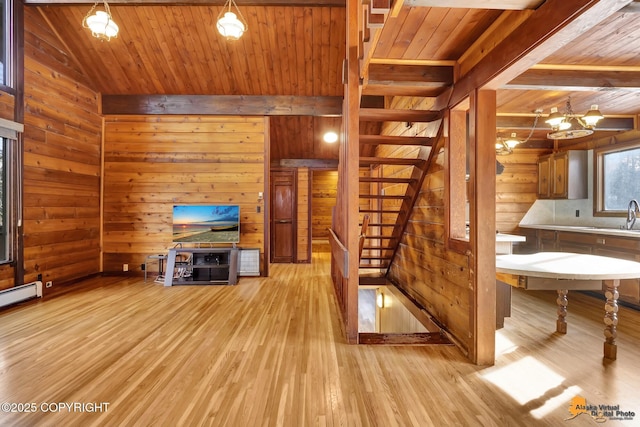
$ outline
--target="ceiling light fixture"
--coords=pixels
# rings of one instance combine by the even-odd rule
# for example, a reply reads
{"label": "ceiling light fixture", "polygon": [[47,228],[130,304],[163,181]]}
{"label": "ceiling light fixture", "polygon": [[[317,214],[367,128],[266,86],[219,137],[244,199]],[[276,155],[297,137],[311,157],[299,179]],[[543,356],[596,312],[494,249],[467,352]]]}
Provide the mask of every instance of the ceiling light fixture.
{"label": "ceiling light fixture", "polygon": [[[218,15],[217,28],[221,35],[222,35],[229,40],[238,40],[248,28],[246,21],[234,0],[227,0],[223,8]],[[231,11],[231,10],[232,4],[241,19],[240,21],[235,13]]]}
{"label": "ceiling light fixture", "polygon": [[[548,125],[552,127],[552,132],[547,134],[547,138],[556,140],[561,139],[573,139],[592,135],[599,120],[605,118],[600,112],[597,105],[591,105],[590,109],[584,116],[580,117],[576,116],[573,112],[569,97],[565,106],[565,110],[562,115],[555,106],[551,109],[551,113],[545,121]],[[574,128],[573,122],[577,122],[580,128]]]}
{"label": "ceiling light fixture", "polygon": [[[95,2],[94,4],[88,12],[82,22],[82,26],[91,30],[93,36],[101,40],[105,40],[109,41],[112,37],[117,37],[119,30],[118,25],[113,21],[109,6],[106,0],[103,2],[104,6],[104,11],[100,10],[96,10],[96,8],[99,2]],[[91,15],[94,11],[95,10],[95,14]]]}
{"label": "ceiling light fixture", "polygon": [[517,135],[514,131],[509,138],[498,138],[495,145],[497,155],[505,155],[512,154],[514,149],[517,145],[525,143],[529,141],[532,136],[534,131],[536,127],[540,116],[542,112],[542,109],[537,109],[533,112],[536,114],[533,125],[528,135],[524,141],[517,140]]}
{"label": "ceiling light fixture", "polygon": [[331,131],[324,133],[323,140],[327,143],[334,143],[338,140],[338,136],[336,132]]}

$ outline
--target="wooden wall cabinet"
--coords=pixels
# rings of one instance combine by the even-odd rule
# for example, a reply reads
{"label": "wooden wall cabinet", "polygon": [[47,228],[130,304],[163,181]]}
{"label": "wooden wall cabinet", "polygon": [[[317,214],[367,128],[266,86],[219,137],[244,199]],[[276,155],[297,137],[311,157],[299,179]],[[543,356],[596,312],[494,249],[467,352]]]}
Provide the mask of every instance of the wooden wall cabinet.
{"label": "wooden wall cabinet", "polygon": [[539,157],[538,165],[538,198],[543,199],[583,199],[588,197],[587,156],[587,150],[571,150]]}

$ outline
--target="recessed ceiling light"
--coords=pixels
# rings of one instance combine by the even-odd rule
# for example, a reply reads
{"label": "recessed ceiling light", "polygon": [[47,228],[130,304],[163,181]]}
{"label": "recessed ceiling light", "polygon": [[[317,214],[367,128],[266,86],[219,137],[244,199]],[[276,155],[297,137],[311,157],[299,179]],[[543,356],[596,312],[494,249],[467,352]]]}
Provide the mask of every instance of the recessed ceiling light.
{"label": "recessed ceiling light", "polygon": [[328,131],[330,132],[326,132],[323,137],[323,140],[328,143],[335,143],[338,139],[338,134],[332,131]]}

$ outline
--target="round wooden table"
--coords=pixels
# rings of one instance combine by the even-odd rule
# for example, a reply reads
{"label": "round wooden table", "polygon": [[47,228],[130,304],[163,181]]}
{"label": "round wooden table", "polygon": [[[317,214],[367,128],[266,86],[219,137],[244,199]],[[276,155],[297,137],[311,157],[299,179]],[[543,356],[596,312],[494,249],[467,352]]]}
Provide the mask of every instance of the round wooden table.
{"label": "round wooden table", "polygon": [[617,356],[616,333],[618,307],[617,300],[619,295],[617,290],[621,279],[629,279],[640,278],[640,263],[616,258],[593,255],[562,252],[542,252],[531,254],[501,255],[496,256],[496,278],[513,286],[531,290],[556,290],[558,294],[558,308],[557,331],[566,334],[567,294],[569,290],[604,290],[606,299],[604,320],[605,328],[604,359],[615,360]]}

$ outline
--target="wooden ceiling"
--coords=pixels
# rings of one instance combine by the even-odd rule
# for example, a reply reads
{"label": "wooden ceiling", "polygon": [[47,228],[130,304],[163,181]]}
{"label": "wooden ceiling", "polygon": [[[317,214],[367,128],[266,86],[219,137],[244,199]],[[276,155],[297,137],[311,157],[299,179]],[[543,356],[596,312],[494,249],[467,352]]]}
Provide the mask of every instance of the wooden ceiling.
{"label": "wooden ceiling", "polygon": [[42,11],[60,37],[74,54],[97,91],[106,94],[259,95],[342,96],[341,67],[345,49],[345,7],[273,6],[243,6],[241,10],[249,29],[239,41],[228,41],[217,32],[216,21],[223,6],[209,5],[144,5],[110,4],[113,18],[120,28],[120,35],[106,43],[95,39],[80,24],[89,9],[87,5],[60,5],[41,7]]}
{"label": "wooden ceiling", "polygon": [[[515,131],[521,140],[528,136],[538,109],[543,112],[531,140],[544,141],[550,129],[543,121],[554,106],[562,113],[569,98],[574,114],[583,114],[595,103],[607,118],[598,127],[609,130],[596,132],[591,138],[631,129],[640,111],[640,78],[640,3],[628,1],[607,2],[615,6],[603,7],[604,1],[576,1],[573,15],[567,14],[566,22],[559,22],[558,28],[566,27],[571,19],[578,23],[577,37],[554,40],[555,48],[542,57],[539,52],[527,69],[497,87],[498,135],[506,137]],[[504,40],[516,47],[527,39],[522,33],[533,29],[526,22],[551,13],[562,1],[499,0],[480,2],[461,0],[406,0],[402,7],[391,5],[382,26],[370,25],[371,50],[365,60],[368,64],[363,93],[424,96],[437,96],[462,76],[472,72],[477,63]],[[590,7],[603,9],[602,14],[588,13]],[[480,3],[485,9],[475,9]],[[370,12],[374,17],[376,11],[371,8]],[[607,15],[612,8],[618,11]]]}
{"label": "wooden ceiling", "polygon": [[[248,24],[248,30],[239,41],[227,41],[216,32],[215,23],[222,8],[221,1],[110,1],[112,15],[120,28],[120,35],[108,43],[94,39],[80,24],[91,4],[78,4],[81,0],[26,0],[27,8],[35,7],[73,54],[80,68],[95,89],[105,95],[232,95],[253,96],[342,97],[342,65],[345,54],[346,9],[340,0],[329,0],[313,3],[297,0],[237,2]],[[568,8],[566,0],[404,0],[372,0],[364,5],[362,68],[364,95],[439,96],[462,75],[473,72],[483,57],[506,38],[515,46],[528,39],[521,32],[527,22],[555,6]],[[515,131],[524,138],[533,122],[534,110],[541,109],[546,117],[551,107],[562,108],[569,96],[574,111],[580,114],[596,103],[607,118],[626,118],[625,127],[640,113],[640,80],[636,76],[640,70],[640,16],[638,3],[627,0],[576,0],[572,15],[557,27],[566,27],[571,20],[581,27],[577,39],[555,41],[561,48],[537,57],[524,72],[498,87],[499,136]],[[272,135],[292,146],[312,129],[326,127],[319,118],[288,122],[275,119]],[[281,156],[335,158],[338,149],[314,148],[307,139],[302,145],[312,149],[278,149]],[[595,15],[589,11],[597,7],[621,11]],[[536,133],[535,138],[544,139],[547,129]]]}

